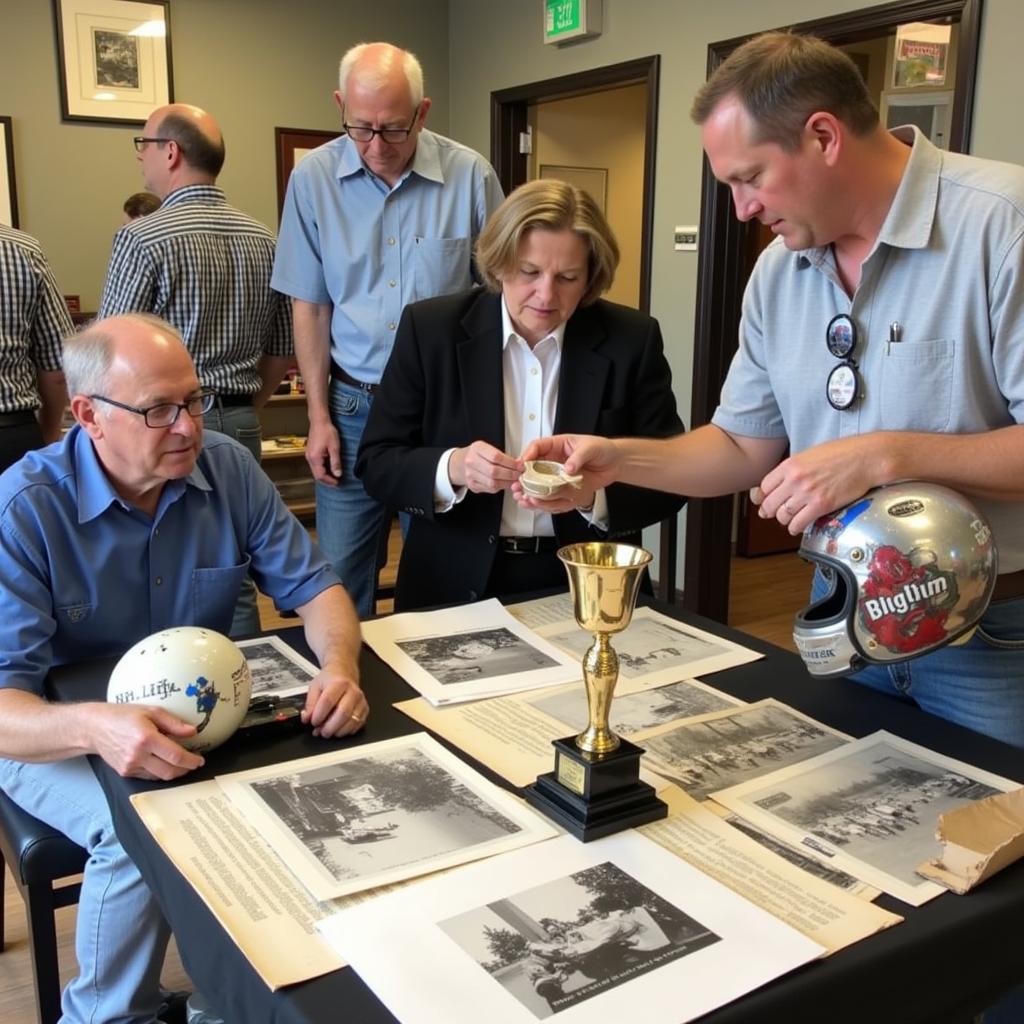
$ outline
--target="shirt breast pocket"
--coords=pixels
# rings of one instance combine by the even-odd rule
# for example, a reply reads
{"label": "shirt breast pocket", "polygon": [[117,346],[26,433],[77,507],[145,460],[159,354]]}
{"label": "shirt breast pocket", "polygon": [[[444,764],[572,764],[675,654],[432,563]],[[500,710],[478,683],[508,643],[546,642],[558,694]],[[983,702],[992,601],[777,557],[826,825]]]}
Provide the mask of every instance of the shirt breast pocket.
{"label": "shirt breast pocket", "polygon": [[453,293],[469,287],[472,283],[470,270],[471,242],[469,238],[433,238],[417,237],[414,255],[414,278],[417,298],[425,298]]}
{"label": "shirt breast pocket", "polygon": [[91,620],[95,610],[95,605],[88,603],[78,603],[71,605],[55,607],[55,617],[58,622],[58,628],[67,634],[72,635],[83,630],[85,635],[93,628]]}
{"label": "shirt breast pocket", "polygon": [[[951,339],[933,339],[923,341],[894,343],[882,361],[881,410],[884,422],[896,429],[939,433],[948,427],[951,414],[955,342]],[[865,384],[870,388],[870,379]]]}
{"label": "shirt breast pocket", "polygon": [[225,634],[229,632],[232,622],[234,609],[238,599],[241,584],[249,570],[251,560],[247,555],[244,562],[235,566],[194,569],[192,576],[192,598],[194,622]]}

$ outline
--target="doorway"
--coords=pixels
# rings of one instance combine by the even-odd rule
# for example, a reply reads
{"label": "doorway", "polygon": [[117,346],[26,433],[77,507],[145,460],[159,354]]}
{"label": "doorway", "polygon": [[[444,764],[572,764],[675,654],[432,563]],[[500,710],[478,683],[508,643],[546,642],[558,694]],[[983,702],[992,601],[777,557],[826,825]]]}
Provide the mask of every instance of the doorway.
{"label": "doorway", "polygon": [[[635,248],[636,275],[635,302],[631,303],[644,312],[650,310],[650,274],[653,230],[655,152],[660,56],[647,57],[498,91],[492,93],[491,134],[491,160],[506,194],[531,178],[531,155],[521,143],[531,136],[531,121],[536,122],[536,106],[585,97],[595,97],[590,103],[600,103],[599,94],[632,86],[642,86],[642,100],[638,109],[642,116],[642,158],[636,173],[640,185],[639,224],[639,240]],[[569,116],[579,116],[582,108],[578,107]],[[590,170],[603,168],[583,167]]]}
{"label": "doorway", "polygon": [[[757,224],[742,224],[734,217],[729,190],[715,180],[705,159],[703,175],[691,422],[693,426],[709,423],[736,346],[743,290],[751,269]],[[979,46],[982,0],[908,0],[790,26],[792,31],[811,34],[840,46],[893,33],[897,26],[910,22],[952,23],[958,25],[958,55],[954,79],[954,97],[949,120],[948,149],[963,152],[968,148]],[[728,621],[730,562],[732,550],[734,498],[730,496],[688,501],[683,606],[720,622]],[[708,67],[710,72],[751,35],[709,45]]]}

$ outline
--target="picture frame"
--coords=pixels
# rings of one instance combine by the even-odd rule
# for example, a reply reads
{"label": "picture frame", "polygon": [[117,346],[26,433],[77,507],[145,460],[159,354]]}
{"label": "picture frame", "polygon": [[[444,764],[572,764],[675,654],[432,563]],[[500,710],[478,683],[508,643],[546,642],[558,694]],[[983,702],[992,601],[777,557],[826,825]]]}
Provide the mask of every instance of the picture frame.
{"label": "picture frame", "polygon": [[309,129],[282,127],[275,127],[275,142],[279,222],[283,209],[283,205],[291,172],[297,163],[313,149],[341,135],[341,131],[325,131]]}
{"label": "picture frame", "polygon": [[143,125],[153,110],[173,101],[169,0],[53,0],[54,8],[63,121],[129,125]]}
{"label": "picture frame", "polygon": [[608,172],[606,168],[594,168],[563,165],[541,164],[539,168],[539,177],[543,178],[563,180],[584,190],[594,198],[602,213],[606,214],[607,196],[607,180]]}
{"label": "picture frame", "polygon": [[15,228],[19,226],[14,160],[12,118],[8,116],[0,116],[0,224]]}

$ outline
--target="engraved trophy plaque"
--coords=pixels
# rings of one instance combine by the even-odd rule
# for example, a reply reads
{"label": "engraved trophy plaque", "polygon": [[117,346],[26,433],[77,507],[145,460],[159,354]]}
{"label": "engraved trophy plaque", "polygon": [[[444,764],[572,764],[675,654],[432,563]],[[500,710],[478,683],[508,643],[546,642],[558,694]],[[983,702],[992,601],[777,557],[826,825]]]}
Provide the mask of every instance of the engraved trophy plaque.
{"label": "engraved trophy plaque", "polygon": [[579,626],[596,637],[582,661],[589,711],[588,727],[579,735],[555,740],[555,771],[543,774],[524,792],[528,802],[584,842],[667,816],[667,806],[656,797],[653,787],[639,780],[639,764],[643,749],[617,736],[609,726],[609,714],[619,669],[618,657],[609,639],[630,624],[642,573],[653,557],[641,548],[616,543],[593,542],[569,545],[556,552],[567,569],[575,617]]}

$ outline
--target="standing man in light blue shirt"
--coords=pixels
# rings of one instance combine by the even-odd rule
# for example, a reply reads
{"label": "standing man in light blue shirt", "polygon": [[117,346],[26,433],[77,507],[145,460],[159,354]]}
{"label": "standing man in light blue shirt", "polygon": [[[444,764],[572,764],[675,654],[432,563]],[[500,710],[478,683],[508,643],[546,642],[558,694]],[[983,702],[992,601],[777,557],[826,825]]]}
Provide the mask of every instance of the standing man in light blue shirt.
{"label": "standing man in light blue shirt", "polygon": [[346,134],[313,151],[291,174],[281,224],[271,287],[292,297],[296,356],[306,389],[309,424],[306,456],[317,484],[317,527],[319,543],[364,617],[373,613],[379,538],[386,525],[386,509],[367,495],[354,473],[356,454],[373,397],[390,354],[402,309],[410,302],[463,290],[473,283],[471,255],[475,239],[503,196],[494,171],[479,153],[423,128],[432,101],[424,96],[422,68],[414,55],[385,42],[354,46],[342,58],[335,97]]}

